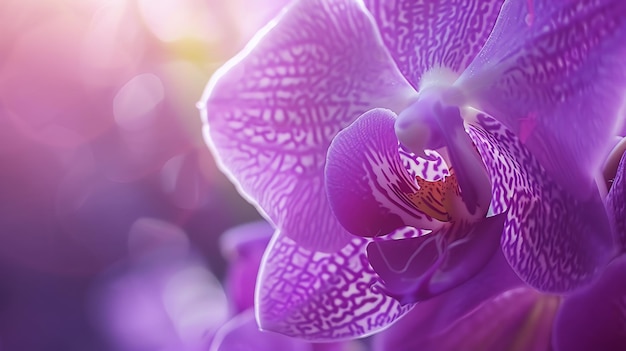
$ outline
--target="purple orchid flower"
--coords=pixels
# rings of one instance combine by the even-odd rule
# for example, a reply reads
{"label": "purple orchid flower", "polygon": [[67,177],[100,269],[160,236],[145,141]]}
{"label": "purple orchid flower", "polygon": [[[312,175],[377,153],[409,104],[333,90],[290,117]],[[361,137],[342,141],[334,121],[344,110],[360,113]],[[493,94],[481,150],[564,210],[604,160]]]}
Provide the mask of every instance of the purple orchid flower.
{"label": "purple orchid flower", "polygon": [[[611,136],[619,126],[626,82],[626,4],[620,1],[461,1],[457,3],[401,1],[300,0],[292,4],[211,80],[200,105],[205,123],[205,136],[224,170],[241,191],[277,229],[266,252],[257,284],[257,318],[261,328],[312,340],[333,340],[367,335],[383,329],[412,309],[411,303],[450,294],[481,276],[494,260],[503,259],[526,284],[543,291],[567,292],[588,284],[614,255],[610,224],[594,182]],[[508,284],[496,284],[487,296],[507,290]],[[466,302],[472,307],[484,301],[484,296]]]}

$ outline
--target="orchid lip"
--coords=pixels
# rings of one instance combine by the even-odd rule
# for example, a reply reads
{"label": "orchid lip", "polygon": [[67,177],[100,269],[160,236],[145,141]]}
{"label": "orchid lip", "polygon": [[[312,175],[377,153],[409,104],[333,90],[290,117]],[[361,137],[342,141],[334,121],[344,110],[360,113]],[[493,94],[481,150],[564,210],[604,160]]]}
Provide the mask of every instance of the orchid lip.
{"label": "orchid lip", "polygon": [[426,300],[449,290],[470,279],[480,271],[497,251],[499,246],[499,241],[506,218],[507,212],[471,223],[454,223],[431,233],[415,238],[400,240],[375,241],[368,245],[368,256],[374,268],[381,276],[384,283],[382,288],[385,293],[395,298],[403,304]]}

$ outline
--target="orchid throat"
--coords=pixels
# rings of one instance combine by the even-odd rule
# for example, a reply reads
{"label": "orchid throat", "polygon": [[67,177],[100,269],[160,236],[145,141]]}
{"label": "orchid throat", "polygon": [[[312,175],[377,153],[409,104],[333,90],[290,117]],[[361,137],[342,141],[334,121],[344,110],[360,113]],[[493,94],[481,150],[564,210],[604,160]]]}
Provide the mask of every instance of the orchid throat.
{"label": "orchid throat", "polygon": [[437,181],[429,181],[418,177],[417,182],[420,190],[411,196],[413,202],[420,210],[434,218],[444,222],[456,220],[477,220],[486,216],[491,199],[491,185],[487,172],[480,156],[466,131],[462,114],[465,107],[462,91],[452,86],[430,86],[421,91],[417,100],[400,113],[395,123],[395,132],[401,144],[417,156],[425,157],[425,150],[433,150],[440,154],[448,166],[450,175]]}

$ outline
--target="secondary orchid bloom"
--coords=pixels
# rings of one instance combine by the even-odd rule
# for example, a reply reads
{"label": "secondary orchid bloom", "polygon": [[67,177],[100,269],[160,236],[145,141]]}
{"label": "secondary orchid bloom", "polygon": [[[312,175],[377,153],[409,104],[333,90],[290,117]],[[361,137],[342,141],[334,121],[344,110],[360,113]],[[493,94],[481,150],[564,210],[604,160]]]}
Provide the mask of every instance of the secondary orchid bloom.
{"label": "secondary orchid bloom", "polygon": [[91,298],[93,305],[92,314],[95,324],[114,350],[134,351],[156,349],[162,350],[191,351],[206,350],[217,329],[228,320],[227,297],[219,281],[208,268],[202,258],[193,249],[185,232],[174,224],[151,218],[139,218],[130,228],[128,245],[129,259],[116,265],[99,280]]}
{"label": "secondary orchid bloom", "polygon": [[261,261],[261,256],[270,239],[273,232],[271,225],[264,221],[260,221],[234,227],[223,234],[221,241],[222,252],[227,259],[229,264],[226,279],[226,289],[231,308],[231,318],[219,328],[210,346],[210,351],[238,351],[247,350],[270,351],[276,350],[311,351],[334,351],[353,350],[351,342],[325,343],[316,344],[278,334],[261,331],[257,325],[254,314],[253,303],[254,284]]}
{"label": "secondary orchid bloom", "polygon": [[[621,1],[501,1],[467,0],[457,2],[302,0],[293,3],[210,81],[200,106],[205,124],[205,137],[226,172],[241,191],[277,228],[267,250],[257,284],[256,305],[258,322],[263,329],[312,340],[332,340],[367,335],[382,329],[410,310],[404,303],[435,297],[476,277],[499,253],[498,242],[507,261],[523,281],[540,290],[565,292],[587,283],[612,255],[612,239],[600,196],[593,184],[609,136],[615,131],[623,98],[626,7]],[[365,253],[371,238],[387,234],[403,240],[376,240]]]}
{"label": "secondary orchid bloom", "polygon": [[[436,298],[423,303],[429,307],[420,305],[401,320],[386,330],[374,336],[372,351],[409,351],[413,350],[434,351],[474,350],[489,351],[515,350],[534,351],[551,351],[551,334],[553,320],[561,299],[556,296],[544,295],[530,288],[519,287],[501,293],[487,300],[460,318],[439,329],[433,330],[431,322],[437,318],[439,309],[445,309],[447,299]],[[422,333],[421,329],[428,329],[431,333]]]}
{"label": "secondary orchid bloom", "polygon": [[259,266],[261,262],[263,253],[268,244],[273,233],[273,229],[271,225],[265,221],[259,221],[236,226],[223,233],[220,239],[220,243],[222,254],[228,261],[228,265],[225,282],[225,287],[231,306],[231,310],[233,314],[237,314],[254,307],[254,289]]}
{"label": "secondary orchid bloom", "polygon": [[626,335],[624,331],[626,326],[626,256],[621,256],[610,264],[597,282],[576,292],[565,299],[555,319],[553,341],[554,351],[579,351],[595,349],[599,350],[618,351],[626,349]]}

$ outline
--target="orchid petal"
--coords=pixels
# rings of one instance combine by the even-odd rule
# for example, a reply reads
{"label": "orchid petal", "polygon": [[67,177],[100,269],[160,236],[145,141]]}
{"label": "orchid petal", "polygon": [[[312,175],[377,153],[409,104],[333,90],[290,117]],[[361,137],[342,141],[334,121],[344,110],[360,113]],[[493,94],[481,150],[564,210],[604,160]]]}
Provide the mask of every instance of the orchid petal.
{"label": "orchid petal", "polygon": [[449,69],[452,74],[458,75],[469,65],[485,42],[496,21],[501,6],[504,0],[464,0],[452,2],[439,0],[429,1],[397,0],[388,1],[374,0],[365,0],[365,4],[375,19],[384,42],[401,71],[416,89],[420,86],[421,77],[429,70],[436,72],[439,68]]}
{"label": "orchid petal", "polygon": [[234,317],[220,328],[216,334],[209,351],[270,351],[279,350],[302,351],[314,351],[312,344],[275,333],[261,331],[256,323],[254,314],[251,309]]}
{"label": "orchid petal", "polygon": [[261,328],[312,341],[344,340],[371,334],[387,326],[410,310],[410,307],[402,306],[395,300],[373,287],[378,284],[379,279],[369,264],[365,252],[367,241],[361,238],[355,238],[338,252],[331,254],[305,249],[288,237],[279,232],[273,239],[265,255],[264,264],[261,268],[256,294],[256,307],[257,319]]}
{"label": "orchid petal", "polygon": [[497,119],[518,136],[551,177],[563,188],[577,198],[586,200],[596,192],[594,180],[610,145],[610,138],[622,125],[626,81],[626,2],[619,0],[586,1],[582,0],[540,1],[510,0],[505,3],[492,34],[479,55],[456,84],[466,92],[472,105]]}
{"label": "orchid petal", "polygon": [[409,174],[411,179],[415,179],[419,177],[426,180],[434,181],[439,180],[450,174],[445,162],[439,154],[431,150],[424,150],[424,157],[419,157],[414,154],[401,145],[400,144],[399,151],[400,157],[405,168]]}
{"label": "orchid petal", "polygon": [[[544,295],[530,288],[521,287],[504,293],[494,298],[486,301],[463,318],[454,323],[444,332],[433,337],[428,344],[433,350],[442,351],[450,351],[462,349],[488,351],[513,350],[536,351],[551,351],[551,333],[552,323],[560,303],[559,296]],[[427,347],[420,349],[426,351]],[[475,328],[478,324],[481,328]]]}
{"label": "orchid petal", "polygon": [[257,325],[253,310],[247,310],[237,315],[222,326],[218,331],[211,345],[210,351],[274,351],[278,350],[301,351],[343,351],[352,350],[350,343],[345,342],[335,343],[312,343],[288,337],[277,333],[261,331]]}
{"label": "orchid petal", "polygon": [[621,256],[610,264],[595,284],[566,297],[558,314],[555,319],[554,332],[553,336],[555,351],[584,351],[589,350],[620,351],[626,349],[626,256]]}
{"label": "orchid petal", "polygon": [[[516,288],[485,301],[467,314],[452,322],[446,329],[430,335],[416,335],[414,330],[419,330],[417,325],[413,330],[395,334],[396,342],[388,338],[384,342],[378,341],[379,347],[373,349],[377,351],[409,351],[413,350],[428,351],[445,351],[468,350],[494,351],[509,350],[540,351],[550,351],[551,340],[550,335],[553,318],[559,305],[559,298],[555,296],[543,296],[534,290],[526,288]],[[404,319],[418,318],[419,306]]]}
{"label": "orchid petal", "polygon": [[383,280],[386,292],[395,297],[402,303],[412,303],[429,299],[458,286],[475,276],[489,261],[498,249],[501,235],[506,214],[501,214],[472,224],[464,223],[453,223],[431,233],[417,237],[408,239],[374,241],[368,245],[368,256],[370,263]]}
{"label": "orchid petal", "polygon": [[544,169],[513,133],[494,119],[474,110],[466,114],[466,121],[474,118],[468,130],[484,161],[490,176],[493,192],[492,206],[494,213],[508,212],[501,246],[506,257],[516,273],[527,283],[539,290],[553,292],[566,292],[587,283],[608,260],[612,249],[612,240],[607,216],[599,193],[586,201],[577,200],[564,191],[552,180]]}
{"label": "orchid petal", "polygon": [[[395,114],[389,110],[375,109],[365,113],[351,125],[338,134],[329,147],[325,176],[328,198],[333,212],[341,224],[352,234],[371,237],[389,233],[397,228],[409,225],[418,228],[431,229],[441,226],[441,222],[430,217],[419,210],[409,197],[419,190],[415,179],[403,164],[410,163],[411,158],[400,156],[398,141],[394,131]],[[433,161],[422,160],[419,164],[430,171],[412,173],[432,173],[433,168],[427,165]],[[439,178],[447,173],[446,167],[439,167]]]}
{"label": "orchid petal", "polygon": [[316,0],[303,0],[295,2],[257,36],[244,51],[219,71],[210,82],[200,104],[205,125],[205,137],[219,160],[221,167],[239,187],[240,192],[251,202],[287,236],[306,248],[330,252],[341,249],[351,238],[334,218],[329,208],[323,186],[323,171],[327,149],[333,137],[362,113],[376,106],[401,109],[415,92],[398,71],[381,42],[372,19],[360,3],[347,0],[328,1]]}
{"label": "orchid petal", "polygon": [[622,157],[618,167],[616,175],[606,199],[607,211],[612,221],[618,249],[623,252],[626,248],[626,152]]}
{"label": "orchid petal", "polygon": [[[374,351],[398,351],[425,350],[441,351],[445,343],[445,338],[459,339],[451,332],[459,332],[454,329],[456,325],[463,324],[464,317],[476,313],[475,311],[482,306],[492,304],[490,300],[506,292],[519,287],[523,284],[510,268],[500,250],[497,250],[484,268],[473,278],[454,289],[428,300],[418,303],[411,312],[387,329],[374,336],[372,345]],[[491,332],[488,328],[484,328],[484,322],[474,324],[468,331],[477,332],[482,329]],[[515,301],[515,305],[521,309],[525,301]],[[466,347],[458,347],[454,350],[474,349]],[[480,346],[477,350],[483,350]],[[514,311],[509,311],[512,315]]]}
{"label": "orchid petal", "polygon": [[351,340],[353,341],[332,342],[312,343],[313,349],[312,351],[356,351],[361,350],[359,347],[359,340]]}

